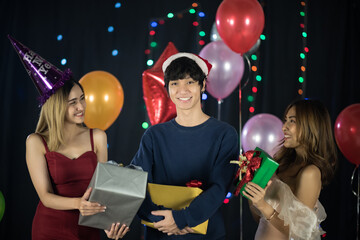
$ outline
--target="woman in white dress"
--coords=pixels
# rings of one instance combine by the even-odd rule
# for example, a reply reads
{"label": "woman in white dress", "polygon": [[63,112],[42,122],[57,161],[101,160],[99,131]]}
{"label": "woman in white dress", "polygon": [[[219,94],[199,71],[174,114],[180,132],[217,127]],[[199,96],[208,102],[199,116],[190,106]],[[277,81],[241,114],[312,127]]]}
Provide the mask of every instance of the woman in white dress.
{"label": "woman in white dress", "polygon": [[244,195],[248,197],[250,208],[255,220],[259,222],[258,228],[255,236],[255,240],[310,239],[320,239],[323,232],[319,224],[326,218],[325,210],[318,200],[322,187],[329,183],[334,174],[337,161],[337,153],[332,131],[332,126],[329,114],[324,105],[318,101],[312,100],[299,100],[289,105],[285,112],[283,128],[284,136],[281,149],[275,154],[274,159],[280,164],[276,174],[264,189],[255,184],[250,182],[246,185]]}

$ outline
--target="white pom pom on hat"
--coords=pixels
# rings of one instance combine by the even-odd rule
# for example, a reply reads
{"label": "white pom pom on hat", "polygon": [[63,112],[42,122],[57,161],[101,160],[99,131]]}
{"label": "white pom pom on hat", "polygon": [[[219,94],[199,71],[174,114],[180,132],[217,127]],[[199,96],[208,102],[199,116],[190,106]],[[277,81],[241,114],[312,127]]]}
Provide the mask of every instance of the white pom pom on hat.
{"label": "white pom pom on hat", "polygon": [[207,60],[197,55],[192,53],[180,52],[181,53],[177,53],[171,56],[163,63],[162,68],[162,69],[165,74],[166,69],[170,64],[173,61],[178,58],[182,57],[186,57],[191,59],[194,60],[204,73],[207,77],[209,73],[212,66]]}

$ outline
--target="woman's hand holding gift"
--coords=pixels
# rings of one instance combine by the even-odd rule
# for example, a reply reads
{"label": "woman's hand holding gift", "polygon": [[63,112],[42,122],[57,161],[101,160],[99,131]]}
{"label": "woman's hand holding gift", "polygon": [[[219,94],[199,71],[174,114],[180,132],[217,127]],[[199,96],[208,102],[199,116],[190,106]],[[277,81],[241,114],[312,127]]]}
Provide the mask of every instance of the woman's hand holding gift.
{"label": "woman's hand holding gift", "polygon": [[245,187],[245,191],[243,191],[244,196],[245,196],[250,200],[252,205],[258,209],[266,219],[270,219],[274,215],[275,211],[264,199],[265,194],[267,189],[271,185],[272,181],[270,180],[266,186],[265,189],[262,188],[258,185],[252,182],[248,182]]}
{"label": "woman's hand holding gift", "polygon": [[84,216],[88,216],[93,215],[100,212],[104,212],[106,208],[106,206],[102,206],[102,205],[96,202],[92,202],[88,201],[92,188],[88,188],[82,197],[77,199],[78,201],[77,205],[81,215]]}

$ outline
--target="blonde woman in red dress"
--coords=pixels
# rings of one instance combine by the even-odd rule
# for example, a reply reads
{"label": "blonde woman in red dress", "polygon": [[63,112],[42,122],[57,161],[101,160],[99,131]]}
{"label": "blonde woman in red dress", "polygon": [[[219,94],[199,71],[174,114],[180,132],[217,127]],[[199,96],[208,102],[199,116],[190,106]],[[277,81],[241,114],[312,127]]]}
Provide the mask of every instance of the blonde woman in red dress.
{"label": "blonde woman in red dress", "polygon": [[[107,138],[105,132],[99,129],[89,129],[83,125],[86,105],[84,92],[80,84],[72,79],[70,69],[63,72],[17,41],[9,36],[9,38],[30,76],[33,80],[40,93],[41,112],[35,133],[30,134],[26,140],[26,163],[35,189],[40,199],[33,221],[32,230],[32,240],[41,240],[57,239],[62,240],[100,240],[100,234],[99,229],[78,225],[79,214],[86,216],[106,211],[106,207],[94,202],[88,201],[92,188],[87,189],[92,176],[98,162],[107,162]],[[105,231],[109,238],[118,239],[123,237],[129,230],[127,226],[114,223],[111,228]]]}

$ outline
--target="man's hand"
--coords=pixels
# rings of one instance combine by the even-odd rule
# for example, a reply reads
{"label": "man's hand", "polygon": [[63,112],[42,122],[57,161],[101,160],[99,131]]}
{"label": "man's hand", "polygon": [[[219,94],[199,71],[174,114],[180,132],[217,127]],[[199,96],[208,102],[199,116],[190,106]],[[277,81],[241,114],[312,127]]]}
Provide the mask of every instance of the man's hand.
{"label": "man's hand", "polygon": [[120,228],[120,223],[113,223],[111,226],[110,230],[104,230],[108,238],[118,240],[118,239],[122,239],[129,230],[129,226],[128,228],[124,223]]}
{"label": "man's hand", "polygon": [[174,234],[177,235],[184,235],[190,233],[194,233],[194,230],[187,226],[185,228]]}
{"label": "man's hand", "polygon": [[173,217],[172,212],[171,210],[160,210],[156,211],[152,211],[151,214],[157,216],[163,216],[164,218],[163,220],[154,223],[154,227],[158,229],[160,231],[166,234],[171,235],[175,234],[180,233],[180,229],[177,226]]}

